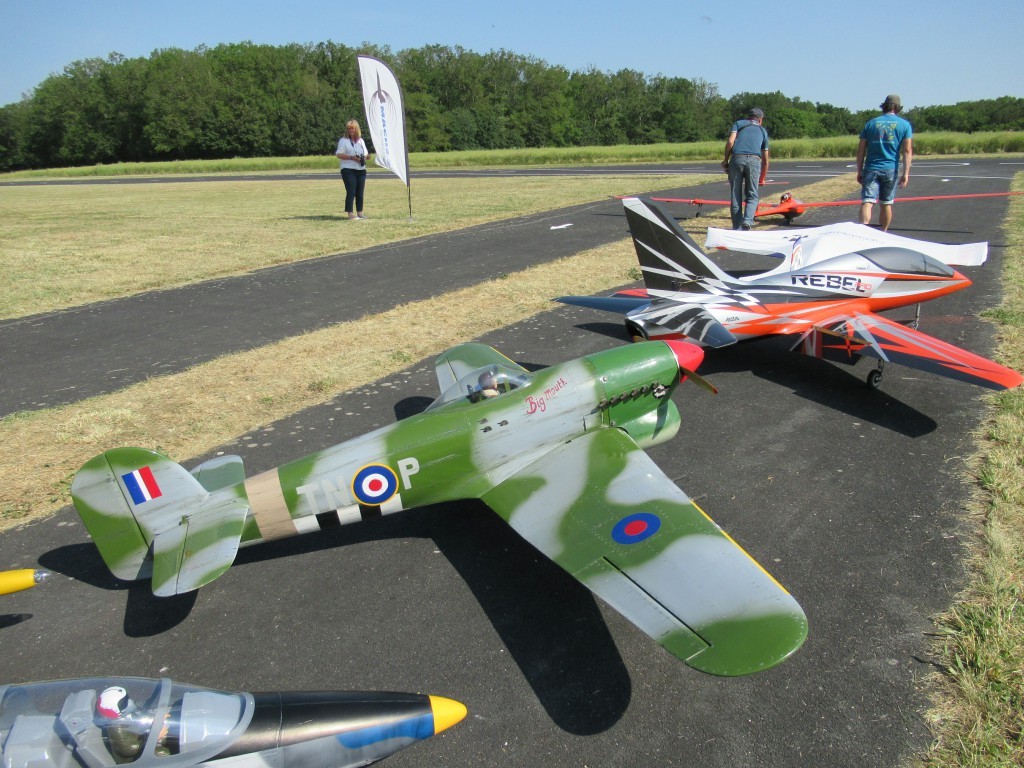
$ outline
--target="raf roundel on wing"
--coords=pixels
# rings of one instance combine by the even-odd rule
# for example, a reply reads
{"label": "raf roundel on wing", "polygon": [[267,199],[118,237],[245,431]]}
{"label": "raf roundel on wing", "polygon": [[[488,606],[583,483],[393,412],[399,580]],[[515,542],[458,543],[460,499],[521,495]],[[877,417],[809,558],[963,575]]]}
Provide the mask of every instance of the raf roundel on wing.
{"label": "raf roundel on wing", "polygon": [[644,512],[639,512],[627,516],[618,521],[612,530],[612,537],[617,543],[627,545],[641,542],[656,534],[661,525],[661,519],[652,513]]}

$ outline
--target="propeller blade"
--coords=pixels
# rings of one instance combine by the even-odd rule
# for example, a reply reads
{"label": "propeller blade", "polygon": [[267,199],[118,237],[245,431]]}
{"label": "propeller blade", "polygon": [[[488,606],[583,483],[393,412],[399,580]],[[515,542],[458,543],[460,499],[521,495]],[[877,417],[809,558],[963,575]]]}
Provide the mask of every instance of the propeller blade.
{"label": "propeller blade", "polygon": [[680,369],[685,379],[691,380],[697,385],[713,394],[718,394],[717,388],[709,381],[695,372],[686,368],[681,367]]}

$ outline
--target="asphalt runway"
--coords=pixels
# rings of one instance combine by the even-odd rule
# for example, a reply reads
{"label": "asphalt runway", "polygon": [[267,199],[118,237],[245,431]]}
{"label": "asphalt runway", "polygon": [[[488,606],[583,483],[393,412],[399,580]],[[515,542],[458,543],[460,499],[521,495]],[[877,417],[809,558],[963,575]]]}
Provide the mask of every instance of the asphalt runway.
{"label": "asphalt runway", "polygon": [[[649,453],[666,472],[796,596],[809,616],[810,639],[791,660],[771,671],[741,679],[710,678],[681,664],[524,542],[478,502],[452,503],[248,549],[225,575],[197,593],[169,600],[152,598],[148,584],[119,582],[109,575],[73,511],[0,535],[2,567],[43,566],[56,574],[45,586],[2,599],[0,681],[102,674],[164,675],[227,689],[365,688],[421,691],[451,696],[468,704],[470,717],[448,733],[390,758],[391,766],[794,766],[897,766],[928,745],[920,678],[930,671],[930,619],[964,583],[963,544],[972,533],[965,512],[971,433],[983,416],[982,389],[890,365],[878,392],[864,388],[867,360],[852,370],[789,353],[784,344],[769,339],[711,352],[700,371],[721,389],[716,398],[686,384],[675,395],[684,420],[679,436]],[[420,410],[437,394],[431,361],[422,361],[399,374],[238,438],[215,451],[241,454],[250,475]],[[974,286],[924,306],[921,330],[985,355],[992,350],[991,330],[976,314],[998,302],[1004,199],[896,205],[894,233],[943,242],[990,241],[989,263],[967,270]],[[482,338],[527,367],[548,365],[627,341],[619,317],[586,309],[562,306]],[[980,162],[958,176],[919,160],[907,195],[1004,191],[1012,173]],[[807,225],[853,218],[853,209],[820,209],[801,219]],[[186,340],[197,333],[184,311],[175,330]],[[467,246],[465,264],[479,264],[477,251]],[[280,325],[291,321],[283,303],[276,313]],[[176,457],[189,467],[204,457]]]}

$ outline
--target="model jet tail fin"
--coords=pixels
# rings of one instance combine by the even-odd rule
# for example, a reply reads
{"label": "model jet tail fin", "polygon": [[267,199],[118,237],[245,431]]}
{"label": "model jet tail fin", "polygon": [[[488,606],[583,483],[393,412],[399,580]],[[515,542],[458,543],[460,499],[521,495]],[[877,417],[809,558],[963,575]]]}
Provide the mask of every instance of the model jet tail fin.
{"label": "model jet tail fin", "polygon": [[232,563],[237,552],[248,510],[247,502],[228,493],[211,493],[197,477],[166,457],[153,451],[136,448],[122,448],[105,452],[86,463],[76,475],[71,490],[74,505],[111,572],[120,579],[135,580],[152,575],[154,595],[165,596],[194,590],[221,575]]}
{"label": "model jet tail fin", "polygon": [[703,281],[731,282],[729,277],[711,261],[701,247],[684,231],[679,227],[675,219],[659,204],[652,201],[634,197],[623,199],[624,208],[647,289],[654,291],[700,291]]}

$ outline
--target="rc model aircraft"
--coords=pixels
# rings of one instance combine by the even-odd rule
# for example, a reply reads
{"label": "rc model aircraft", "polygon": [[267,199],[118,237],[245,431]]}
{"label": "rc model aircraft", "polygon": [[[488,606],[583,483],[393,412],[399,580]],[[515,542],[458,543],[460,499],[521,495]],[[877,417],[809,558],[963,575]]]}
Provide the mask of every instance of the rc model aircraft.
{"label": "rc model aircraft", "polygon": [[[860,200],[805,202],[796,198],[788,191],[781,195],[778,203],[758,202],[754,218],[760,218],[779,215],[783,217],[787,226],[810,208],[825,207],[858,206],[862,204]],[[952,200],[1020,195],[1024,192],[1011,192],[979,193],[948,195],[918,196],[897,198],[895,202],[902,203],[906,202]],[[701,215],[704,205],[713,206],[729,206],[731,201],[700,198],[679,198],[653,197],[649,199],[660,202],[690,204],[697,207],[696,218]]]}
{"label": "rc model aircraft", "polygon": [[950,264],[981,264],[988,252],[986,243],[958,246],[938,245],[882,233],[856,223],[784,232],[737,232],[709,228],[708,245],[775,255],[783,262],[770,271],[752,274],[731,274],[714,263],[662,206],[648,200],[627,197],[623,202],[646,288],[622,291],[610,297],[564,296],[557,301],[625,314],[627,332],[635,339],[685,339],[716,348],[764,335],[795,336],[794,348],[810,356],[853,365],[862,356],[877,359],[877,367],[868,373],[867,382],[872,389],[880,385],[884,364],[892,362],[997,390],[1019,386],[1021,374],[916,330],[917,320],[908,326],[881,316],[878,311],[918,304],[965,288],[972,282]]}
{"label": "rc model aircraft", "polygon": [[160,680],[137,678],[89,678],[0,686],[0,763],[5,768],[108,768],[129,763],[140,768],[160,766],[246,768],[271,768],[275,766],[301,766],[305,768],[353,768],[374,763],[409,745],[428,738],[463,720],[467,708],[455,700],[418,694],[345,691],[230,693]]}
{"label": "rc model aircraft", "polygon": [[120,579],[152,578],[153,592],[160,597],[197,589],[230,568],[239,546],[345,524],[424,505],[463,499],[481,499],[516,531],[682,661],[704,672],[740,676],[774,666],[796,651],[807,635],[806,617],[793,597],[691,501],[642,450],[670,439],[679,430],[680,414],[670,396],[683,377],[694,378],[704,350],[690,343],[661,341],[607,350],[532,373],[484,344],[464,343],[439,356],[435,364],[441,395],[423,413],[247,479],[239,456],[219,457],[188,471],[159,453],[137,448],[113,449],[92,459],[76,474],[71,489],[74,503],[108,567]]}

